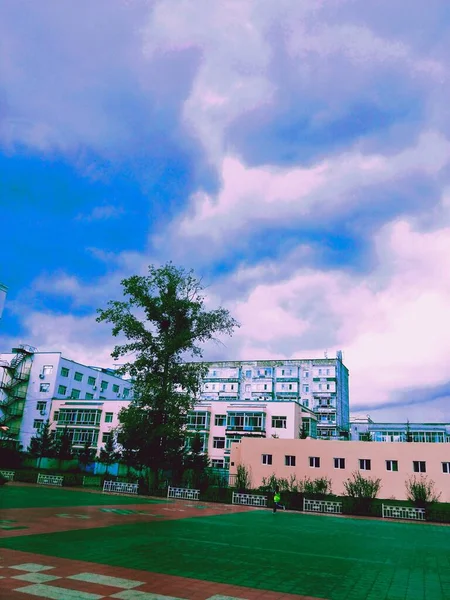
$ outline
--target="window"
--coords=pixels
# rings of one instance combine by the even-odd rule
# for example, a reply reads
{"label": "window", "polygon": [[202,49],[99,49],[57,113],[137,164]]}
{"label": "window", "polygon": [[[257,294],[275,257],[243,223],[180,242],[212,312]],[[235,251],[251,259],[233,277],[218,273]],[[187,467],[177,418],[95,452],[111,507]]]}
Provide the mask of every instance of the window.
{"label": "window", "polygon": [[119,385],[115,384],[113,384],[112,389],[114,393],[119,393]]}
{"label": "window", "polygon": [[416,472],[421,473],[425,473],[426,471],[426,462],[424,461],[413,461],[413,471]]}
{"label": "window", "polygon": [[80,372],[75,372],[74,377],[75,380],[79,382],[81,382],[83,379],[83,374]]}
{"label": "window", "polygon": [[189,429],[209,429],[209,412],[192,411],[187,415],[186,424]]}
{"label": "window", "polygon": [[48,375],[52,374],[53,370],[53,365],[44,365],[43,368],[43,373],[44,375]]}
{"label": "window", "polygon": [[234,384],[231,385],[231,390],[234,390]]}
{"label": "window", "polygon": [[53,421],[57,422],[59,419],[59,411],[55,411],[53,417]]}
{"label": "window", "polygon": [[97,409],[89,409],[63,408],[59,410],[58,420],[58,424],[63,425],[80,425],[99,426],[100,424],[101,411]]}
{"label": "window", "polygon": [[304,374],[304,378],[309,378],[309,371],[305,371]]}
{"label": "window", "polygon": [[309,385],[303,385],[303,392],[305,393],[309,393]]}
{"label": "window", "polygon": [[386,470],[389,471],[397,472],[398,470],[398,461],[396,460],[386,460]]}
{"label": "window", "polygon": [[226,385],[224,384],[222,384],[222,391],[226,391]]}
{"label": "window", "polygon": [[288,387],[289,390],[292,390],[293,387],[292,384],[289,384]]}
{"label": "window", "polygon": [[43,428],[44,424],[44,421],[41,419],[35,419],[33,422],[33,428],[39,431]]}
{"label": "window", "polygon": [[252,376],[252,371],[250,370],[246,370],[245,375],[246,378],[251,378]]}
{"label": "window", "polygon": [[251,390],[251,384],[246,384],[245,387],[245,392],[250,392]]}
{"label": "window", "polygon": [[38,401],[37,404],[36,409],[39,411],[45,411],[47,403],[44,401]]}
{"label": "window", "polygon": [[345,469],[345,458],[334,458],[334,468],[337,469]]}
{"label": "window", "polygon": [[213,437],[213,448],[220,449],[224,449],[225,447],[225,437]]}
{"label": "window", "polygon": [[371,470],[371,459],[359,459],[359,466],[360,470]]}
{"label": "window", "polygon": [[130,392],[129,388],[124,388],[123,393],[123,398],[128,398],[129,396],[129,392]]}
{"label": "window", "polygon": [[442,462],[442,472],[448,474],[450,474],[450,462]]}
{"label": "window", "polygon": [[60,374],[63,377],[68,377],[70,372],[68,368],[62,366]]}
{"label": "window", "polygon": [[318,371],[319,376],[322,375],[322,369],[319,368]]}
{"label": "window", "polygon": [[262,454],[262,464],[267,465],[272,465],[272,455],[270,454]]}
{"label": "window", "polygon": [[322,390],[322,384],[319,383],[318,385],[318,389],[321,390]]}
{"label": "window", "polygon": [[287,417],[285,416],[273,416],[272,419],[272,427],[275,428],[286,428],[287,426],[286,421],[287,423]]}
{"label": "window", "polygon": [[48,383],[41,383],[40,386],[39,391],[42,392],[49,392],[50,386],[50,384]]}
{"label": "window", "polygon": [[211,459],[211,464],[212,468],[224,468],[224,460],[222,459]]}
{"label": "window", "polygon": [[330,384],[327,384],[326,387],[327,390],[330,390]]}
{"label": "window", "polygon": [[215,426],[225,426],[226,424],[226,415],[216,415],[215,418]]}
{"label": "window", "polygon": [[94,399],[94,395],[91,393],[86,393],[85,398],[87,399],[85,400],[90,400]]}
{"label": "window", "polygon": [[103,433],[102,438],[102,443],[107,443],[110,437],[110,433]]}
{"label": "window", "polygon": [[104,391],[108,389],[108,383],[109,382],[101,380],[101,390]]}
{"label": "window", "polygon": [[96,380],[95,377],[91,376],[88,376],[88,382],[87,380],[88,385],[94,386],[96,384]]}
{"label": "window", "polygon": [[112,422],[113,418],[113,413],[109,412],[105,413],[105,422],[108,423]]}
{"label": "window", "polygon": [[71,398],[76,399],[80,398],[80,393],[81,393],[79,389],[77,389],[73,388],[71,392]]}
{"label": "window", "polygon": [[289,466],[294,467],[296,466],[296,457],[292,455],[285,455],[285,466]]}
{"label": "window", "polygon": [[267,390],[267,386],[268,388],[267,384],[264,384],[264,390]]}
{"label": "window", "polygon": [[311,468],[320,468],[320,457],[309,457],[309,464]]}

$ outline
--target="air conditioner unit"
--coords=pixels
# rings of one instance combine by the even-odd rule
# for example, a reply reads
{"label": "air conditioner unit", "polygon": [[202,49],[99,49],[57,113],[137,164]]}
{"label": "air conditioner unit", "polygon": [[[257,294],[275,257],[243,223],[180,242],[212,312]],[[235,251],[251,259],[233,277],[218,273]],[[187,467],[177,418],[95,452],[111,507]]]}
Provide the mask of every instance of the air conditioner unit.
{"label": "air conditioner unit", "polygon": [[45,379],[45,375],[44,373],[40,373],[39,376],[40,379]]}
{"label": "air conditioner unit", "polygon": [[97,386],[94,385],[92,389],[95,390],[97,390]]}

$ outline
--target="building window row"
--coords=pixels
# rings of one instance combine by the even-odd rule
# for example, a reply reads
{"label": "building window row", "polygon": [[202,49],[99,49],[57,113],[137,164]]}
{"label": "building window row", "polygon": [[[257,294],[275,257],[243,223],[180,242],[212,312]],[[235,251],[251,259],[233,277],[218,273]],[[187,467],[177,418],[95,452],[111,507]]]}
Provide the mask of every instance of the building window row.
{"label": "building window row", "polygon": [[[426,461],[413,461],[413,472],[418,473],[426,473]],[[371,459],[358,459],[359,470],[370,471],[372,462]],[[387,471],[398,472],[399,469],[397,460],[386,460],[385,463]],[[335,469],[346,469],[346,458],[336,457],[333,460]],[[320,468],[321,464],[321,458],[316,456],[309,456],[309,464],[310,468]],[[296,466],[295,456],[289,455],[285,455],[285,466]],[[271,454],[262,454],[262,464],[267,465],[272,465],[273,458]],[[450,461],[441,462],[443,473],[450,474]]]}

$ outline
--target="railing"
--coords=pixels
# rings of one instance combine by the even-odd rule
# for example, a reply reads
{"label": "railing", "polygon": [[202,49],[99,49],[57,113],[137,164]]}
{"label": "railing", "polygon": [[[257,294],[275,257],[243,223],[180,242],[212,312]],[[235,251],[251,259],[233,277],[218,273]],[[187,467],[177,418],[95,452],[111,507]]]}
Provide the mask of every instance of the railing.
{"label": "railing", "polygon": [[267,496],[249,494],[239,493],[233,492],[232,497],[232,504],[250,506],[263,507],[267,507]]}
{"label": "railing", "polygon": [[168,489],[167,498],[181,499],[190,500],[199,500],[200,490],[196,489],[180,488],[176,488],[169,486]]}
{"label": "railing", "polygon": [[260,433],[265,433],[266,431],[265,427],[261,426],[227,426],[226,428],[226,432],[244,432],[249,433],[253,432]]}
{"label": "railing", "polygon": [[138,494],[138,483],[130,483],[111,481],[105,481],[103,487],[103,492],[123,493],[130,494]]}
{"label": "railing", "polygon": [[410,520],[416,520],[425,521],[425,509],[421,508],[408,507],[391,505],[386,505],[382,504],[382,514],[383,518],[403,519]]}
{"label": "railing", "polygon": [[306,512],[317,512],[321,513],[342,514],[342,502],[334,501],[315,500],[311,499],[304,498],[303,505],[303,510]]}
{"label": "railing", "polygon": [[38,475],[37,482],[39,484],[46,485],[50,485],[63,486],[64,476],[52,475],[48,475],[39,473]]}
{"label": "railing", "polygon": [[9,481],[13,481],[14,479],[15,472],[13,471],[8,471],[0,470],[0,475],[2,476]]}

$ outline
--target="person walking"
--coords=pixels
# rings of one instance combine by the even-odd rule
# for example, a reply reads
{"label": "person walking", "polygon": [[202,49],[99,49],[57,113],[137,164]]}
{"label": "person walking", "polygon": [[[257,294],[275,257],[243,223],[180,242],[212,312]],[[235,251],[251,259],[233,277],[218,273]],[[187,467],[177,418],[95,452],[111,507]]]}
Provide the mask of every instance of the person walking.
{"label": "person walking", "polygon": [[286,509],[285,505],[281,504],[281,498],[279,486],[276,486],[273,499],[273,513],[276,513],[277,508],[284,510]]}

